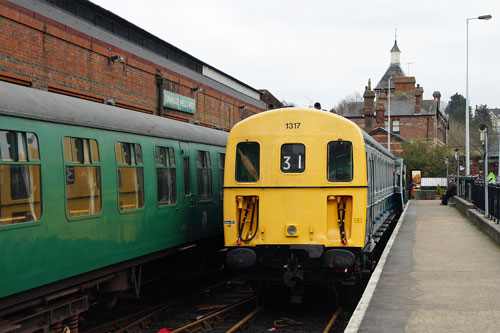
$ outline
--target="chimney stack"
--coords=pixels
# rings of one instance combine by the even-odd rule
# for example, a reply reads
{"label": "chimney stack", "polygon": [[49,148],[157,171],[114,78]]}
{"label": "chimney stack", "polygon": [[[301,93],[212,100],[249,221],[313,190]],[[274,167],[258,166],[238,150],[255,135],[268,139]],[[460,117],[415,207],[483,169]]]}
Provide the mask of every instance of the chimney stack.
{"label": "chimney stack", "polygon": [[371,90],[371,80],[369,78],[368,82],[368,86],[365,89],[363,96],[364,99],[363,114],[365,118],[365,126],[364,130],[366,131],[370,131],[371,130],[373,125],[374,105],[375,94],[373,90]]}
{"label": "chimney stack", "polygon": [[440,103],[441,93],[439,91],[435,91],[433,94],[433,97],[436,102],[437,100],[438,105]]}
{"label": "chimney stack", "polygon": [[375,113],[376,111],[376,122],[378,126],[384,126],[385,114],[385,104],[380,102],[376,104]]}
{"label": "chimney stack", "polygon": [[423,93],[423,87],[422,89],[418,83],[417,86],[415,89],[415,100],[416,98],[415,104],[415,108],[414,113],[416,114],[420,114],[421,110],[421,100]]}

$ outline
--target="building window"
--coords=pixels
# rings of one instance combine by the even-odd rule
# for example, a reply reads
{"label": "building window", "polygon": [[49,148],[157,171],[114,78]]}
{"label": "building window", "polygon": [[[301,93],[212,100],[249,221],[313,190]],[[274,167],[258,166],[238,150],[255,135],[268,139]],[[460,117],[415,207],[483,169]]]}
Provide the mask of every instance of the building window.
{"label": "building window", "polygon": [[328,181],[333,182],[344,182],[351,181],[353,177],[352,147],[352,142],[343,141],[337,140],[339,141],[328,142],[328,156],[327,175]]}
{"label": "building window", "polygon": [[116,142],[116,153],[118,173],[119,189],[119,209],[122,211],[142,208],[144,205],[144,178],[143,171],[142,150],[139,144],[132,143]]}
{"label": "building window", "polygon": [[256,142],[242,142],[238,144],[236,150],[236,173],[235,177],[237,182],[256,182],[259,180],[260,164],[260,145]]}
{"label": "building window", "polygon": [[200,201],[207,201],[212,199],[212,186],[211,165],[210,156],[209,152],[205,151],[196,151],[196,160],[198,183],[198,196]]}
{"label": "building window", "polygon": [[176,167],[174,151],[171,147],[157,147],[155,149],[156,170],[157,176],[157,199],[158,205],[169,205],[177,203],[176,175]]}
{"label": "building window", "polygon": [[400,120],[393,120],[392,123],[392,132],[395,133],[399,133],[400,131]]}
{"label": "building window", "polygon": [[27,132],[12,131],[0,130],[0,182],[1,186],[0,201],[0,226],[40,220],[42,216],[40,158],[39,149],[37,136],[33,133]]}

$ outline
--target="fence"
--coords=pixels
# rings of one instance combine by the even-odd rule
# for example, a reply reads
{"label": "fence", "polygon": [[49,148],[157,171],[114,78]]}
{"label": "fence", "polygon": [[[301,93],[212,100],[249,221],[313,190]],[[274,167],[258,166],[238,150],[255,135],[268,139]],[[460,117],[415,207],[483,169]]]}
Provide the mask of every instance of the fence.
{"label": "fence", "polygon": [[[477,181],[473,178],[468,177],[466,178],[461,178],[459,185],[459,196],[473,203],[475,207],[479,210],[483,212],[485,211],[485,197],[484,184],[481,179],[481,181]],[[493,218],[499,223],[500,219],[500,185],[496,185],[488,184],[488,215]]]}
{"label": "fence", "polygon": [[447,181],[446,177],[444,178],[421,178],[421,187],[437,187],[438,185],[441,187],[446,187],[447,185]]}

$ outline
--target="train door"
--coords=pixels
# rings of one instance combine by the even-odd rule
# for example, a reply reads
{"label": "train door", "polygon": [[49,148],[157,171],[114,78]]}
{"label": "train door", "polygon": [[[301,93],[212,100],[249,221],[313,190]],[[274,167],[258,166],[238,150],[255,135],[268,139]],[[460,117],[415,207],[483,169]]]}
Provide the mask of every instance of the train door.
{"label": "train door", "polygon": [[196,218],[197,203],[196,192],[197,194],[196,185],[195,169],[194,165],[195,161],[194,151],[190,144],[185,142],[180,143],[182,177],[183,191],[181,196],[179,196],[179,204],[183,212],[182,230],[184,235],[191,239],[196,230],[193,230],[194,222]]}

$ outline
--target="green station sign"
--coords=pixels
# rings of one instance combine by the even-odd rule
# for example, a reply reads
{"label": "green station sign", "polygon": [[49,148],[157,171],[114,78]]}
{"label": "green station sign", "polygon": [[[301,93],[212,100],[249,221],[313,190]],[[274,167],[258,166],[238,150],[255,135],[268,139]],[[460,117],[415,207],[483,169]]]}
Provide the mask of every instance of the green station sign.
{"label": "green station sign", "polygon": [[196,113],[196,100],[179,94],[173,93],[169,91],[164,90],[164,107],[166,107],[194,114]]}

